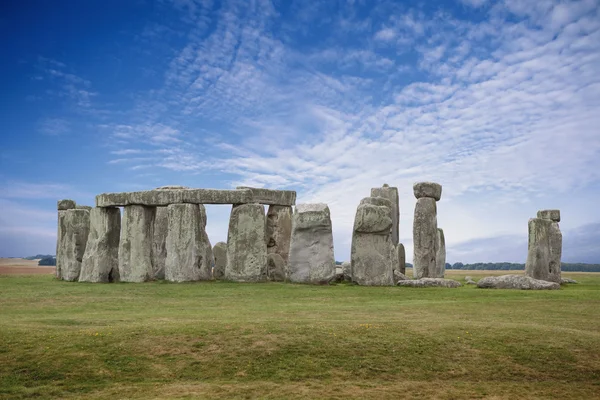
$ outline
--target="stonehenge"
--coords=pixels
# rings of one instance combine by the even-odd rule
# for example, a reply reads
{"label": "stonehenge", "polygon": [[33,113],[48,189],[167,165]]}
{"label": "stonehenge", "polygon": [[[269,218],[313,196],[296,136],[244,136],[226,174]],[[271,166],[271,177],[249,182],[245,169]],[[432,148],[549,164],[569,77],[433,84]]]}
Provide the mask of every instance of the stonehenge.
{"label": "stonehenge", "polygon": [[401,274],[405,275],[406,273],[406,258],[404,245],[400,242],[397,247],[398,253],[398,260],[399,266],[398,270]]}
{"label": "stonehenge", "polygon": [[442,189],[440,184],[429,182],[420,182],[413,185],[413,191],[417,201],[415,208],[413,227],[413,244],[414,248],[413,265],[413,277],[417,279],[437,277],[437,263],[436,259],[438,251],[437,210],[436,201],[440,201]]}
{"label": "stonehenge", "polygon": [[537,218],[530,218],[528,225],[528,251],[525,269],[525,275],[535,279],[553,282],[560,284],[561,280],[562,235],[558,223],[560,220],[560,210],[540,210],[537,214]]}
{"label": "stonehenge", "polygon": [[167,245],[168,223],[168,211],[167,207],[162,206],[160,207],[156,207],[156,211],[154,223],[153,242],[152,247],[153,269],[154,278],[159,279],[165,279],[165,266],[167,255]]}
{"label": "stonehenge", "polygon": [[293,211],[291,206],[270,205],[268,209],[266,223],[266,231],[267,253],[269,254],[274,253],[280,255],[286,266],[288,262],[292,228],[292,217]]}
{"label": "stonehenge", "polygon": [[436,253],[436,272],[434,277],[439,278],[444,278],[445,272],[446,256],[445,239],[443,230],[440,228],[437,229],[436,246],[437,246]]}
{"label": "stonehenge", "polygon": [[154,279],[153,257],[152,254],[156,208],[139,205],[129,205],[124,207],[121,229],[121,234],[118,252],[118,267],[120,280],[124,282],[144,282]]}
{"label": "stonehenge", "polygon": [[57,242],[56,255],[57,259],[56,266],[56,278],[68,281],[78,281],[81,270],[81,265],[86,247],[90,226],[90,212],[86,209],[78,208],[73,200],[62,200],[58,202],[58,219]]}
{"label": "stonehenge", "polygon": [[513,275],[504,275],[500,276],[495,276],[482,278],[477,283],[478,288],[509,289],[532,290],[553,290],[560,289],[560,284],[558,283],[535,279],[529,276]]}
{"label": "stonehenge", "polygon": [[115,282],[120,281],[118,265],[118,252],[120,236],[121,222],[121,216],[119,208],[93,208],[89,213],[90,224],[89,233],[82,261],[79,282],[87,282],[106,283]]}
{"label": "stonehenge", "polygon": [[392,223],[392,242],[395,246],[399,244],[399,221],[400,217],[399,210],[399,202],[398,187],[389,187],[386,183],[380,188],[372,188],[370,196],[373,197],[380,197],[388,199],[391,203],[392,211],[391,209]]}
{"label": "stonehenge", "polygon": [[214,263],[213,272],[213,278],[219,280],[223,279],[225,275],[225,269],[227,261],[227,243],[223,242],[217,242],[213,248]]}

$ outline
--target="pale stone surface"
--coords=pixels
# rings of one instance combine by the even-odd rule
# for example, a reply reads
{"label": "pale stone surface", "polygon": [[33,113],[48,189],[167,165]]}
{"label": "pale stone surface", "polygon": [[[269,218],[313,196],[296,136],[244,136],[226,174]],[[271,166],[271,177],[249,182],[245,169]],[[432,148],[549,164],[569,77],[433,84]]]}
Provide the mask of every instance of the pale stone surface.
{"label": "pale stone surface", "polygon": [[551,264],[552,258],[550,246],[550,239],[553,221],[545,219],[531,218],[528,224],[529,235],[528,244],[528,252],[525,270],[525,275],[533,278],[547,281],[554,272],[552,270],[553,265]]}
{"label": "pale stone surface", "polygon": [[267,255],[267,274],[268,280],[276,282],[281,282],[285,281],[285,271],[286,265],[284,260],[279,254],[275,253],[271,253]]}
{"label": "pale stone surface", "polygon": [[142,282],[152,280],[154,271],[153,266],[152,252],[154,231],[154,224],[156,208],[137,205],[130,205],[124,207],[121,230],[121,235],[118,258],[119,258],[119,273],[121,282]]}
{"label": "pale stone surface", "polygon": [[409,280],[409,278],[404,275],[404,274],[397,270],[394,270],[394,282],[396,283],[400,281],[407,280]]}
{"label": "pale stone surface", "polygon": [[391,203],[391,208],[392,224],[392,241],[394,245],[399,245],[399,222],[400,218],[399,209],[399,196],[397,187],[391,187],[384,185],[383,187],[371,189],[371,197],[379,197],[388,199]]}
{"label": "pale stone surface", "polygon": [[560,222],[560,210],[556,209],[551,209],[553,210],[541,210],[537,212],[537,218],[546,219],[552,220],[552,221],[556,222]]}
{"label": "pale stone surface", "polygon": [[158,187],[154,190],[185,190],[190,189],[190,188],[186,186],[176,185],[167,185],[159,187]]}
{"label": "pale stone surface", "polygon": [[269,254],[274,253],[279,254],[287,265],[289,258],[289,252],[291,239],[292,223],[292,217],[293,211],[291,206],[270,205],[268,209],[267,216],[266,238],[267,242],[267,253]]}
{"label": "pale stone surface", "polygon": [[424,198],[433,198],[437,201],[439,201],[441,197],[442,191],[442,187],[440,184],[431,182],[420,182],[413,185],[413,190],[414,194],[417,199]]}
{"label": "pale stone surface", "polygon": [[76,202],[72,200],[68,199],[62,199],[64,200],[59,200],[57,203],[57,209],[60,210],[64,210],[75,209],[76,207]]}
{"label": "pale stone surface", "polygon": [[536,290],[543,290],[547,289],[551,290],[560,289],[560,285],[558,283],[535,279],[528,276],[514,275],[504,275],[500,276],[486,277],[478,281],[477,286],[480,288],[509,289]]}
{"label": "pale stone surface", "polygon": [[406,280],[398,281],[397,286],[416,287],[436,287],[457,288],[463,286],[457,281],[448,279],[438,278],[423,278],[415,280]]}
{"label": "pale stone surface", "polygon": [[557,222],[552,222],[549,233],[550,259],[549,272],[548,276],[548,280],[552,282],[561,283],[561,271],[562,263],[561,265],[562,249],[562,234],[560,230],[559,226]]}
{"label": "pale stone surface", "polygon": [[267,263],[266,226],[264,206],[257,204],[244,204],[233,206],[230,217],[229,226],[227,248],[227,262],[225,272],[225,279],[233,281],[244,282],[250,282],[263,281],[267,279]]}
{"label": "pale stone surface", "polygon": [[165,266],[165,280],[179,282],[206,280],[212,279],[212,266],[214,262],[211,244],[205,231],[206,221],[206,213],[203,205],[191,204],[172,204],[167,207],[168,215],[167,256]]}
{"label": "pale stone surface", "polygon": [[342,268],[342,273],[345,281],[350,282],[352,281],[352,277],[351,262],[350,262],[347,261],[343,262],[341,266]]}
{"label": "pale stone surface", "polygon": [[91,211],[93,207],[84,205],[76,205],[75,209],[81,209],[89,211]]}
{"label": "pale stone surface", "polygon": [[[387,206],[391,203],[386,200],[387,205],[380,205],[382,206],[361,202],[355,215],[354,225],[353,229],[355,232],[380,234],[389,235],[391,241],[391,229],[393,225],[391,217],[391,207]],[[384,200],[383,198],[373,198]]]}
{"label": "pale stone surface", "polygon": [[289,278],[290,282],[323,284],[329,282],[335,274],[335,266],[332,227],[329,208],[326,204],[318,203],[314,204],[300,204],[296,206],[292,221],[292,236],[290,248],[289,267]]}
{"label": "pale stone surface", "polygon": [[168,231],[168,211],[167,207],[157,207],[154,224],[153,243],[153,251],[152,255],[153,257],[154,279],[165,279],[165,266],[167,255],[167,248],[166,244]]}
{"label": "pale stone surface", "polygon": [[269,189],[240,186],[235,189],[242,190],[250,190],[252,193],[252,202],[255,203],[269,205],[274,205],[291,206],[295,205],[296,199],[296,192],[287,190],[273,190]]}
{"label": "pale stone surface", "polygon": [[471,276],[465,276],[465,280],[466,284],[472,285],[476,285],[477,283],[474,281],[473,280]]}
{"label": "pale stone surface", "polygon": [[570,278],[561,278],[561,284],[578,284],[578,281],[575,280]]}
{"label": "pale stone surface", "polygon": [[398,247],[398,252],[399,272],[405,275],[406,271],[406,261],[405,248],[403,244],[399,242]]}
{"label": "pale stone surface", "polygon": [[225,271],[227,260],[227,243],[223,242],[217,242],[213,248],[213,254],[215,259],[213,273],[213,278],[219,280],[223,279],[225,275]]}
{"label": "pale stone surface", "polygon": [[171,204],[189,203],[194,204],[243,204],[252,202],[252,191],[247,189],[243,190],[196,189],[160,189],[146,191],[113,193],[104,193],[96,196],[96,207],[108,207],[132,205],[159,206],[167,206]]}
{"label": "pale stone surface", "polygon": [[437,231],[437,236],[436,241],[437,239],[436,263],[436,273],[435,277],[439,278],[443,278],[445,274],[446,254],[445,239],[443,230],[439,227]]}
{"label": "pale stone surface", "polygon": [[90,212],[90,229],[81,267],[81,272],[79,278],[79,282],[93,282],[100,283],[119,282],[118,258],[121,224],[121,214],[119,208],[93,208]]}
{"label": "pale stone surface", "polygon": [[57,276],[58,278],[69,281],[74,281],[78,280],[81,269],[81,264],[85,250],[88,238],[90,219],[90,211],[82,209],[69,209],[59,211],[58,223],[59,223],[58,229],[56,266]]}
{"label": "pale stone surface", "polygon": [[433,276],[436,272],[437,234],[437,212],[435,199],[428,197],[423,197],[418,199],[416,203],[413,227],[414,254],[413,261],[413,277],[417,279]]}

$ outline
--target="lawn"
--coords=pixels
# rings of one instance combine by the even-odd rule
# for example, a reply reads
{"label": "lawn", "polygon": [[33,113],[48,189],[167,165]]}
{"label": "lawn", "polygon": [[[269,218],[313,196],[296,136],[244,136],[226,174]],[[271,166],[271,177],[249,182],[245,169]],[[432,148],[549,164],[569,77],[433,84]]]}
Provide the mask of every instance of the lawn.
{"label": "lawn", "polygon": [[[334,286],[311,286],[273,283],[263,284],[205,283],[89,284],[61,282],[48,275],[20,276],[0,276],[0,399],[36,398],[137,399],[190,398],[345,399],[354,398],[492,398],[496,399],[533,398],[587,399],[600,397],[600,274],[563,274],[578,280],[581,284],[564,286],[560,291],[533,291],[485,290],[469,286],[456,289],[433,288],[363,287],[341,284]],[[490,274],[480,271],[449,271],[450,277],[481,277]]]}

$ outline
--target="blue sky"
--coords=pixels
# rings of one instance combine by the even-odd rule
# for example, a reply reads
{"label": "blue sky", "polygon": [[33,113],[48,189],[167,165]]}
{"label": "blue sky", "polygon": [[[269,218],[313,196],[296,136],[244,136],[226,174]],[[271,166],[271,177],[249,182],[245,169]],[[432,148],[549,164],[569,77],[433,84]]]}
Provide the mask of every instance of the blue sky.
{"label": "blue sky", "polygon": [[[445,232],[449,262],[525,261],[527,244],[527,220],[542,208],[561,208],[564,243],[563,261],[600,263],[600,0],[562,1],[471,0],[453,1],[215,1],[198,0],[29,2],[3,2],[0,6],[1,81],[0,200],[0,256],[20,256],[54,252],[56,236],[56,200],[67,197],[92,206],[96,193],[141,190],[169,184],[224,189],[244,185],[297,190],[299,202],[326,202],[332,211],[336,260],[348,259],[353,219],[359,200],[385,182],[400,190],[400,237],[412,261],[413,182],[431,180],[443,184],[443,198],[438,204],[438,224]],[[226,239],[229,206],[208,206],[208,232],[212,243]]]}

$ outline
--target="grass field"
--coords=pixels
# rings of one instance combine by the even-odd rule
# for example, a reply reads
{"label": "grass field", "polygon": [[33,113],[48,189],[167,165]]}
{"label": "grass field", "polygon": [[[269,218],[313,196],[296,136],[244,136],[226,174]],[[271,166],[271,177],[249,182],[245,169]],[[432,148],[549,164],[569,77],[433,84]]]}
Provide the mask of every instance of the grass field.
{"label": "grass field", "polygon": [[[51,275],[0,276],[0,398],[84,398],[88,399],[237,398],[291,399],[296,398],[440,398],[492,398],[497,399],[534,398],[587,399],[600,397],[600,274],[565,274],[581,282],[558,291],[500,291],[464,287],[457,289],[374,288],[344,285],[324,287],[283,284],[237,284],[217,282],[186,284],[153,283],[143,284],[81,284],[56,281]],[[450,271],[450,276],[461,280],[466,274],[478,278],[490,274],[480,271]]]}

